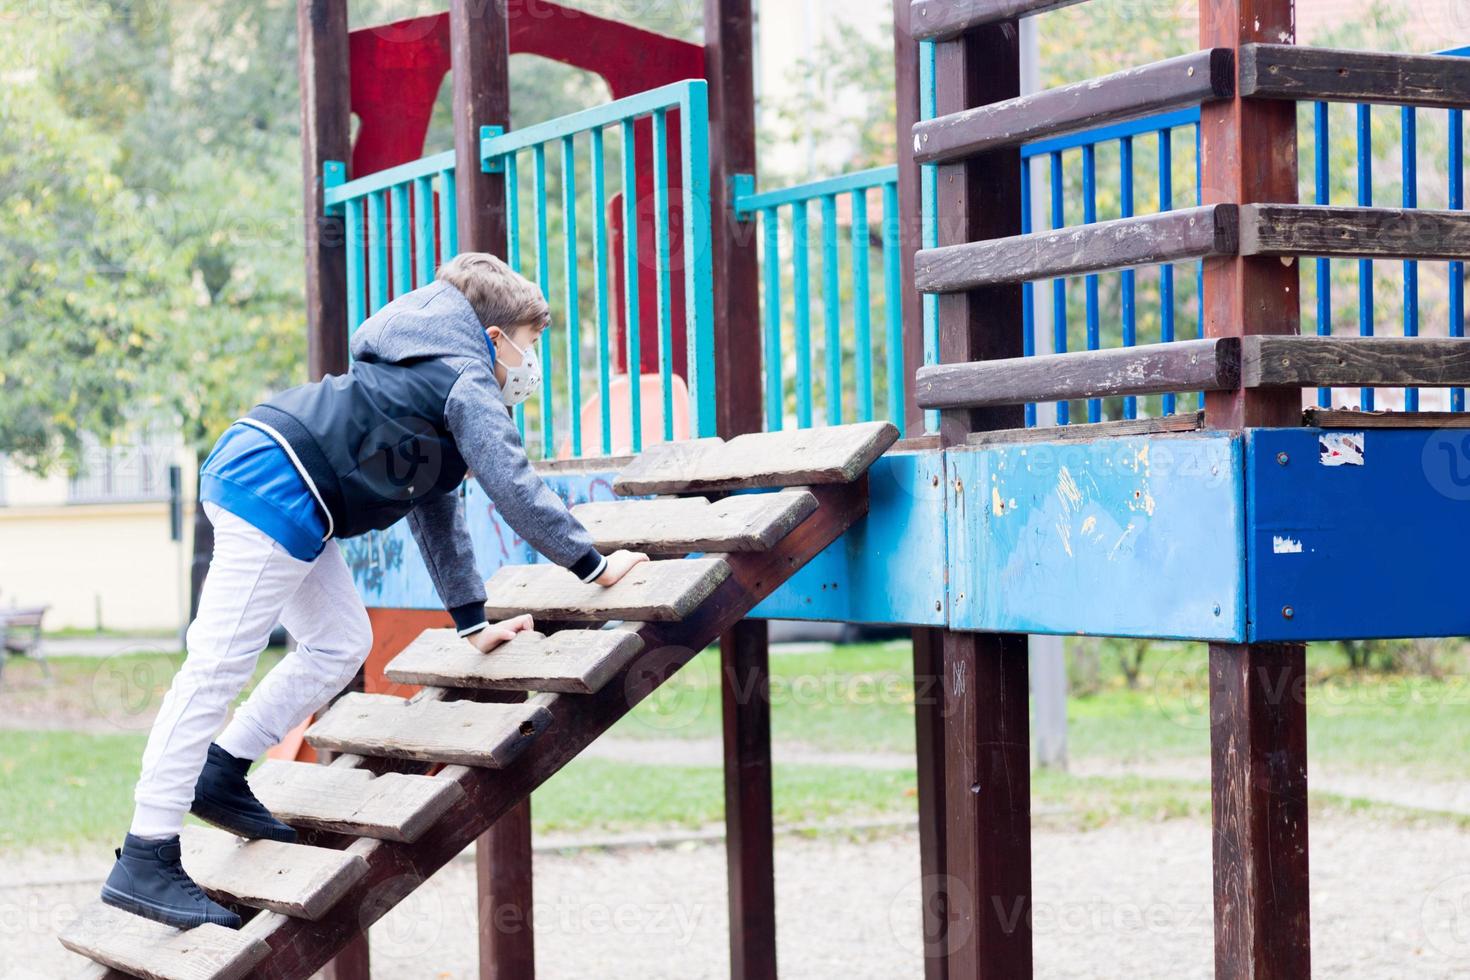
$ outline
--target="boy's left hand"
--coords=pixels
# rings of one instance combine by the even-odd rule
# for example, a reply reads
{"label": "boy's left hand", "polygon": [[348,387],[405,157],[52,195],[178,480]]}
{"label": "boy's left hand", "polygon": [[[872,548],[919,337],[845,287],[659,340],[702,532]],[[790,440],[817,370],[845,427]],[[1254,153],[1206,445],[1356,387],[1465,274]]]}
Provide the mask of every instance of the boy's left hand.
{"label": "boy's left hand", "polygon": [[513,639],[517,633],[534,629],[533,618],[529,613],[492,624],[483,630],[468,637],[467,640],[482,653],[488,653],[500,645]]}

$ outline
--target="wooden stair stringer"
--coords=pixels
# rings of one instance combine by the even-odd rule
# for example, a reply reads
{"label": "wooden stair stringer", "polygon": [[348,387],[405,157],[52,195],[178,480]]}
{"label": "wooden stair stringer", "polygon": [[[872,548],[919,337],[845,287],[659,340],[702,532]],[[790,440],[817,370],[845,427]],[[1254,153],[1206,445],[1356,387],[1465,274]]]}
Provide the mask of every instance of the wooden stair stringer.
{"label": "wooden stair stringer", "polygon": [[[264,911],[245,924],[245,931],[269,945],[270,953],[248,976],[254,980],[306,980],[355,937],[456,856],[676,672],[866,514],[868,503],[867,475],[853,482],[810,488],[820,504],[814,513],[769,551],[727,555],[732,573],[683,622],[639,624],[636,629],[644,649],[595,694],[539,694],[531,700],[550,710],[550,724],[505,770],[449,766],[436,774],[457,783],[464,795],[414,844],[360,838],[347,849],[364,859],[369,869],[323,917],[313,922]],[[106,977],[121,980],[127,975],[109,971]]]}

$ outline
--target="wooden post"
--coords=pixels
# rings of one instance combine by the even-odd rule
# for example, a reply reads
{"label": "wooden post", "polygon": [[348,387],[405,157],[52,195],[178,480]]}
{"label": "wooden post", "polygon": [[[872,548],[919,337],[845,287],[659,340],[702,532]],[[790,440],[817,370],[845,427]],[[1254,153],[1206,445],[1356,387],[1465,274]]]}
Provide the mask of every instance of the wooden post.
{"label": "wooden post", "polygon": [[[342,374],[348,369],[348,339],[346,273],[347,244],[343,219],[323,213],[323,169],[329,159],[351,165],[348,0],[297,0],[299,88],[300,92],[305,241],[308,378],[318,380],[329,374]],[[366,980],[371,974],[368,934],[363,930],[322,970],[325,980]],[[360,671],[348,688],[362,690],[363,676]]]}
{"label": "wooden post", "polygon": [[913,437],[923,432],[924,414],[914,400],[913,375],[924,363],[923,297],[917,290],[914,277],[914,256],[922,246],[922,170],[913,157],[913,127],[920,119],[921,98],[919,84],[919,46],[910,31],[910,0],[893,0],[895,62],[898,183],[900,222],[900,268],[905,390],[905,434]]}
{"label": "wooden post", "polygon": [[[757,173],[751,0],[705,0],[706,73],[710,89],[710,142],[715,354],[717,394],[717,431],[725,438],[762,429],[760,345],[752,340],[760,335],[755,225],[737,221],[731,202],[734,175]],[[776,939],[767,626],[764,621],[743,620],[720,638],[721,662],[731,977],[737,980],[773,980],[776,975]]]}
{"label": "wooden post", "polygon": [[299,43],[298,62],[300,92],[306,260],[306,308],[308,332],[308,376],[313,380],[347,370],[348,326],[346,320],[346,255],[343,220],[323,214],[323,166],[329,159],[350,163],[350,101],[347,0],[298,0],[297,13]]}
{"label": "wooden post", "polygon": [[[467,0],[451,0],[450,31],[459,244],[463,251],[487,252],[506,257],[505,175],[481,173],[479,147],[482,125],[509,126],[509,38],[505,4],[495,1],[484,3]],[[479,976],[484,980],[528,980],[534,976],[534,940],[532,919],[531,803],[528,797],[476,841],[476,864],[479,916]]]}
{"label": "wooden post", "polygon": [[[1259,980],[1310,977],[1305,680],[1305,645],[1210,645],[1214,894],[1216,977]],[[1201,123],[1204,203],[1294,203],[1297,199],[1296,103],[1240,99],[1204,104]],[[1212,337],[1297,333],[1300,321],[1298,266],[1276,258],[1226,257],[1206,260],[1204,276],[1205,335]],[[1255,41],[1277,43],[1295,38],[1294,0],[1200,0],[1201,47],[1237,47]],[[1301,393],[1295,389],[1239,389],[1206,394],[1206,425],[1219,429],[1301,424]]]}
{"label": "wooden post", "polygon": [[[949,977],[1018,979],[1032,975],[1028,695],[1028,655],[1025,635],[943,632],[947,897],[948,932],[943,943]],[[940,246],[1020,234],[1021,224],[1020,155],[1013,149],[985,154],[939,168],[937,206]],[[1018,32],[1015,20],[977,28],[936,46],[936,109],[941,115],[1016,97],[1020,86]],[[939,299],[940,361],[949,364],[1022,355],[1022,306],[1020,285],[1006,284],[946,295]],[[1023,426],[1022,408],[1011,406],[947,411],[941,421],[941,445],[956,445],[971,431]],[[952,494],[977,492],[955,484]]]}

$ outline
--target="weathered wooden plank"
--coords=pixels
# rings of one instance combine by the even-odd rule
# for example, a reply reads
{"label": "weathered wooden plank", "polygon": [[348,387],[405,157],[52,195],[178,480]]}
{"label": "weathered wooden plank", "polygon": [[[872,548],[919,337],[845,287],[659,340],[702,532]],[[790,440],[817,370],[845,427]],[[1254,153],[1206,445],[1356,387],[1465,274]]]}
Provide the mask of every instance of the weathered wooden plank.
{"label": "weathered wooden plank", "polygon": [[815,510],[816,498],[802,489],[770,494],[746,494],[727,497],[712,503],[704,497],[669,498],[589,503],[577,506],[572,512],[590,531],[599,550],[631,549],[654,554],[679,555],[697,552],[727,552],[766,550]]}
{"label": "weathered wooden plank", "polygon": [[1332,429],[1470,428],[1470,413],[1458,412],[1442,412],[1364,411],[1345,409],[1308,408],[1304,413],[1304,426]]}
{"label": "weathered wooden plank", "polygon": [[820,509],[771,551],[731,555],[732,573],[709,600],[680,624],[643,624],[640,629],[645,651],[611,683],[592,695],[540,694],[534,700],[553,711],[554,737],[535,740],[517,764],[498,772],[458,767],[440,772],[441,778],[453,778],[465,789],[466,797],[436,824],[435,831],[411,846],[361,840],[348,849],[367,858],[371,872],[324,920],[314,923],[268,914],[253,919],[245,929],[271,943],[272,955],[254,971],[253,980],[299,980],[314,971],[353,936],[379,919],[392,905],[380,896],[404,894],[429,878],[596,739],[786,579],[850,528],[867,510],[866,480],[852,486],[816,488]]}
{"label": "weathered wooden plank", "polygon": [[1011,19],[1030,16],[1076,4],[1084,0],[914,0],[911,9],[910,31],[915,40],[949,40],[972,28]]}
{"label": "weathered wooden plank", "polygon": [[408,699],[378,694],[352,693],[344,696],[306,732],[306,740],[315,747],[367,756],[502,768],[515,758],[551,722],[545,711],[529,704],[491,704],[468,701],[443,701],[418,696]]}
{"label": "weathered wooden plank", "polygon": [[1240,344],[1237,337],[1183,341],[1123,348],[922,367],[917,374],[917,395],[920,406],[934,410],[1114,396],[1236,388],[1240,375]]}
{"label": "weathered wooden plank", "polygon": [[644,452],[619,474],[614,483],[614,493],[625,496],[671,494],[853,482],[898,438],[897,429],[889,422],[870,422],[847,425],[742,435],[728,441],[716,438],[661,444]]}
{"label": "weathered wooden plank", "polygon": [[1443,260],[1461,260],[1470,254],[1470,212],[1424,209],[1371,208],[1300,205],[1255,204],[1240,207],[1240,249],[1242,255],[1297,257],[1347,257]]}
{"label": "weathered wooden plank", "polygon": [[1470,386],[1470,338],[1271,336],[1251,336],[1242,338],[1241,384],[1246,388],[1301,387],[1453,387]]}
{"label": "weathered wooden plank", "polygon": [[124,912],[97,901],[82,908],[79,917],[61,932],[59,938],[63,946],[108,967],[148,980],[234,980],[243,976],[269,953],[269,947],[262,940],[219,925],[208,924],[185,931]]}
{"label": "weathered wooden plank", "polygon": [[317,920],[368,870],[361,859],[340,850],[265,840],[248,841],[212,827],[189,826],[182,835],[183,865],[194,880],[220,902],[234,902],[301,918]]}
{"label": "weathered wooden plank", "polygon": [[552,565],[505,566],[487,582],[487,617],[493,620],[529,612],[539,617],[560,622],[679,621],[711,594],[728,573],[728,568],[719,557],[657,561],[642,563],[611,588],[581,582],[568,571]]}
{"label": "weathered wooden plank", "polygon": [[399,683],[475,689],[580,693],[595,692],[639,651],[641,645],[635,633],[622,630],[563,630],[549,636],[526,631],[487,654],[481,653],[451,629],[428,630],[388,664],[385,673],[389,680]]}
{"label": "weathered wooden plank", "polygon": [[1470,59],[1448,56],[1353,51],[1280,44],[1256,43],[1240,47],[1239,85],[1241,97],[1251,98],[1391,104],[1435,108],[1462,108],[1470,106]]}
{"label": "weathered wooden plank", "polygon": [[1018,146],[1034,140],[1233,96],[1235,79],[1233,50],[1218,47],[1002,102],[976,107],[918,123],[913,130],[914,156],[921,163],[947,162],[1003,146]]}
{"label": "weathered wooden plank", "polygon": [[954,245],[921,251],[916,258],[917,288],[926,293],[956,293],[983,286],[1081,275],[1086,273],[1233,254],[1238,248],[1238,211],[1234,205],[1223,204],[1095,223],[1017,236]]}
{"label": "weathered wooden plank", "polygon": [[[393,841],[413,842],[462,794],[452,783],[435,778],[398,773],[375,775],[364,769],[353,769],[281,760],[267,760],[250,775],[250,785],[261,802],[279,818],[295,826]],[[469,647],[462,639],[458,644]]]}
{"label": "weathered wooden plank", "polygon": [[1127,436],[1163,434],[1200,431],[1204,426],[1203,411],[1155,418],[1123,419],[1092,423],[1074,423],[1063,426],[1049,426],[979,432],[968,435],[965,445],[974,446],[1026,443],[1085,441]]}

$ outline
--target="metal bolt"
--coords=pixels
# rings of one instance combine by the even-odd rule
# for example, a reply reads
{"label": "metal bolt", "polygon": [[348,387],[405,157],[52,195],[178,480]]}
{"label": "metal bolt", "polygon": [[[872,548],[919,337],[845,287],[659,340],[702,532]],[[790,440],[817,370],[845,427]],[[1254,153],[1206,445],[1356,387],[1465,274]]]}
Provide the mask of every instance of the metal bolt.
{"label": "metal bolt", "polygon": [[1286,466],[1289,462],[1289,455],[1285,452],[1278,453],[1276,458],[1279,465]]}
{"label": "metal bolt", "polygon": [[935,604],[936,611],[942,611],[942,600],[938,600]]}
{"label": "metal bolt", "polygon": [[1295,618],[1294,617],[1295,612],[1292,606],[1288,605],[1283,607],[1282,613],[1284,618],[1289,619]]}
{"label": "metal bolt", "polygon": [[937,474],[932,477],[931,485],[936,487],[939,485],[940,479]]}
{"label": "metal bolt", "polygon": [[1221,607],[1217,602],[1213,607],[1213,614],[1217,617],[1221,615]]}

